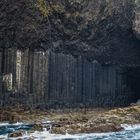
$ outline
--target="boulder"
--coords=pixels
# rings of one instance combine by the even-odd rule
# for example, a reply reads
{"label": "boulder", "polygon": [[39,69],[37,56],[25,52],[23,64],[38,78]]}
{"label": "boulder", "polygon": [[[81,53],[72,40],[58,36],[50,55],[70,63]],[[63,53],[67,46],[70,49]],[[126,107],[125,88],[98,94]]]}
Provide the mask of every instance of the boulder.
{"label": "boulder", "polygon": [[22,137],[24,133],[23,131],[16,131],[11,133],[10,134],[9,132],[8,137],[14,137],[12,138],[18,137]]}

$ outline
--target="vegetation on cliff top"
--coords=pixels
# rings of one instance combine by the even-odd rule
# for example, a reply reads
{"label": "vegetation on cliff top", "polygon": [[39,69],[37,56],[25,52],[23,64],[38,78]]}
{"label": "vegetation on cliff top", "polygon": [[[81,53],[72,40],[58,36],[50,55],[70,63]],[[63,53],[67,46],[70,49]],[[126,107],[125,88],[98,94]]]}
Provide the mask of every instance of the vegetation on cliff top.
{"label": "vegetation on cliff top", "polygon": [[47,17],[54,12],[60,12],[60,13],[64,11],[64,7],[62,5],[50,2],[48,3],[44,0],[37,0],[36,7],[37,5],[37,7],[43,15],[43,16]]}

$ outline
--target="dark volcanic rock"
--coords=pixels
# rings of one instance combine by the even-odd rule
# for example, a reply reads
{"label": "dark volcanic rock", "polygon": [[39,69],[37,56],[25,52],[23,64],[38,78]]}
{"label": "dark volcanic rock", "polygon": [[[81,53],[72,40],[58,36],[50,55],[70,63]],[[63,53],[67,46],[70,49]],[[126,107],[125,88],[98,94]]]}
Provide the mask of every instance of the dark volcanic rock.
{"label": "dark volcanic rock", "polygon": [[22,137],[23,136],[23,132],[21,131],[16,131],[14,132],[9,134],[8,137]]}
{"label": "dark volcanic rock", "polygon": [[140,42],[136,37],[133,31],[133,23],[135,19],[134,10],[136,5],[135,0],[69,0],[61,0],[59,1],[55,0],[51,1],[47,0],[1,0],[0,3],[0,47],[14,47],[12,46],[23,48],[27,47],[34,48],[42,48],[46,49],[50,48],[54,51],[67,53],[71,54],[75,56],[82,55],[86,57],[90,60],[99,59],[97,60],[103,63],[116,63],[127,64],[131,65],[134,64],[138,65],[140,61],[139,56],[140,50],[139,46]]}

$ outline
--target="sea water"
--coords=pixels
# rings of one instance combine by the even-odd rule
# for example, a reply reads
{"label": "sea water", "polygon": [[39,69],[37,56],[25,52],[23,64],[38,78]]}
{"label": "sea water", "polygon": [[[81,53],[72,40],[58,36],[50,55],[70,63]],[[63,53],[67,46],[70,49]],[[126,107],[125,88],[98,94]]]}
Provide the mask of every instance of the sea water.
{"label": "sea water", "polygon": [[[101,133],[83,134],[72,135],[68,134],[62,135],[55,134],[51,134],[45,129],[41,132],[36,131],[32,133],[28,133],[28,130],[33,126],[30,124],[18,123],[14,124],[4,123],[2,124],[0,124],[0,139],[7,140],[18,140],[20,138],[23,140],[29,140],[29,138],[33,138],[35,140],[140,140],[140,125],[122,125],[122,128],[123,126],[125,130],[119,132]],[[15,131],[16,130],[26,130],[26,133],[21,137],[15,138],[8,138],[8,133]]]}

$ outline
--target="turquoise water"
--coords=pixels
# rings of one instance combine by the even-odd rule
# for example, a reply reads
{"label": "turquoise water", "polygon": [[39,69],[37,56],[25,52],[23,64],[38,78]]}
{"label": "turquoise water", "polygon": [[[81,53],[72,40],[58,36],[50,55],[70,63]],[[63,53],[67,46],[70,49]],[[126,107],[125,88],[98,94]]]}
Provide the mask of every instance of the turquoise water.
{"label": "turquoise water", "polygon": [[29,134],[28,131],[32,126],[33,125],[28,124],[19,123],[15,124],[1,124],[0,127],[0,139],[7,140],[16,140],[20,138],[15,138],[11,139],[11,138],[9,139],[7,134],[12,131],[19,130],[26,130],[26,132],[21,139],[24,140],[29,140],[29,138],[33,138],[35,140],[140,140],[140,125],[134,125],[132,126],[128,125],[124,125],[122,126],[126,129],[124,131],[113,133],[99,133],[87,134],[69,135],[70,134],[62,135],[51,134],[47,131],[37,132],[37,131],[33,133]]}

